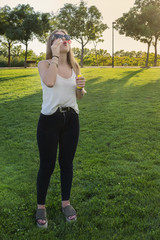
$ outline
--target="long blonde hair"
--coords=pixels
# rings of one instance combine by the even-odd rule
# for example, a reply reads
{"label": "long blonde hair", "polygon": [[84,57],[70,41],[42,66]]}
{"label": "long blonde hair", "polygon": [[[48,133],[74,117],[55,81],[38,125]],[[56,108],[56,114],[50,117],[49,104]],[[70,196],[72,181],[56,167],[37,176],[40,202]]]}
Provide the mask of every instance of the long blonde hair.
{"label": "long blonde hair", "polygon": [[[69,44],[69,52],[67,54],[67,61],[68,63],[73,69],[76,74],[76,75],[80,74],[80,67],[76,60],[75,59],[71,48]],[[66,30],[62,29],[56,29],[56,30],[52,32],[48,38],[47,42],[46,55],[46,60],[51,59],[52,57],[51,45],[53,40],[53,35],[57,32],[63,32],[64,34],[68,34]]]}

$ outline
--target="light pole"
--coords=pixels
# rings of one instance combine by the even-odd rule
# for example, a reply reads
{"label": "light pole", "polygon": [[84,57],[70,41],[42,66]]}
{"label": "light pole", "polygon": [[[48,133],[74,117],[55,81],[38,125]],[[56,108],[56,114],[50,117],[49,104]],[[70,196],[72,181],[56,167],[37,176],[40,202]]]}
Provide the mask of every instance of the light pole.
{"label": "light pole", "polygon": [[112,68],[114,68],[114,26],[115,22],[112,22]]}

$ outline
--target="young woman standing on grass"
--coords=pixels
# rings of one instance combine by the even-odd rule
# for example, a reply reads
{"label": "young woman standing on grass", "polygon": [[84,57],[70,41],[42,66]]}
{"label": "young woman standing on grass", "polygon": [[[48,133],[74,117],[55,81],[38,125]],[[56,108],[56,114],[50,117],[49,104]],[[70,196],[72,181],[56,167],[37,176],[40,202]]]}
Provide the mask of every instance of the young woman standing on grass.
{"label": "young woman standing on grass", "polygon": [[49,36],[47,44],[46,60],[38,62],[38,66],[43,92],[43,99],[42,108],[38,124],[37,133],[37,139],[40,157],[40,166],[37,177],[37,201],[38,205],[36,215],[36,222],[38,227],[47,228],[48,224],[46,213],[45,202],[51,175],[52,175],[55,166],[58,144],[59,146],[59,160],[61,181],[62,211],[68,222],[75,221],[77,218],[75,209],[70,204],[70,195],[72,183],[73,171],[73,161],[78,141],[79,133],[79,120],[78,115],[79,111],[76,99],[81,99],[85,92],[84,88],[85,84],[85,79],[81,76],[78,77],[80,70],[79,66],[75,60],[70,45],[70,37],[65,30],[56,30]]}

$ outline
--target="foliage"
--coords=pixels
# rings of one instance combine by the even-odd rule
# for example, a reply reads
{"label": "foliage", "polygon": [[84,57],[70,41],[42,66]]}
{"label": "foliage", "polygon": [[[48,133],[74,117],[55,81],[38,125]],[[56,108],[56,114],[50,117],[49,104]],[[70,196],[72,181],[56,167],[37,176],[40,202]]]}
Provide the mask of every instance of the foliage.
{"label": "foliage", "polygon": [[[148,4],[148,1],[142,9],[142,21],[146,20],[145,21],[145,24],[147,24],[153,32],[154,38],[153,44],[155,48],[155,53],[154,66],[158,65],[157,64],[157,47],[158,39],[160,39],[160,28],[159,24],[160,20],[160,1],[158,0],[159,1],[155,0],[157,1],[150,1]],[[145,0],[144,2],[146,2]]]}
{"label": "foliage", "polygon": [[11,61],[11,67],[24,67],[24,58],[20,57],[14,57]]}
{"label": "foliage", "polygon": [[134,7],[130,9],[129,13],[124,13],[122,17],[118,18],[115,22],[115,27],[119,32],[120,34],[124,34],[127,36],[134,38],[134,39],[148,44],[148,48],[146,60],[146,67],[148,66],[149,52],[151,44],[152,43],[154,38],[155,38],[154,44],[155,48],[155,55],[154,64],[156,67],[157,63],[157,43],[160,36],[160,28],[159,24],[160,20],[160,1],[158,0],[152,1],[154,0],[136,0]]}
{"label": "foliage", "polygon": [[14,57],[22,56],[24,51],[25,50],[23,50],[21,45],[18,45],[14,46],[11,52],[11,56]]}
{"label": "foliage", "polygon": [[0,58],[0,67],[7,67],[8,65],[8,63],[7,58],[6,58],[1,55]]}
{"label": "foliage", "polygon": [[[74,54],[74,56],[80,59],[81,59],[81,49],[79,48],[72,48],[72,50]],[[84,56],[89,55],[90,54],[92,50],[88,49],[89,48],[84,48],[83,55]]]}
{"label": "foliage", "polygon": [[11,8],[9,6],[5,6],[2,8],[0,8],[0,24],[1,22],[0,27],[0,35],[4,35],[8,36],[9,33],[11,36],[12,32],[11,30],[13,26],[13,20],[11,14]]}
{"label": "foliage", "polygon": [[24,4],[20,5],[20,3],[18,6],[14,8],[14,15],[17,20],[17,25],[15,26],[15,30],[17,34],[17,39],[21,42],[26,46],[25,57],[25,68],[26,66],[27,56],[28,46],[28,42],[34,39],[34,34],[38,32],[39,26],[39,24],[38,19],[39,15],[37,12],[36,14],[34,10],[29,4],[25,5]]}
{"label": "foliage", "polygon": [[46,54],[42,52],[38,55],[40,56],[37,56],[36,61],[38,62],[46,59]]}
{"label": "foliage", "polygon": [[[19,45],[12,48],[11,55],[11,59],[10,66],[13,67],[22,67],[24,66],[24,62],[25,50],[22,49],[21,45]],[[4,47],[0,48],[0,52],[3,54],[1,54],[0,63],[0,67],[6,67],[8,66],[7,62],[7,58],[5,57],[6,55],[5,56],[5,51],[2,50],[6,50],[2,48]],[[38,61],[39,59],[35,53],[34,52],[34,51],[29,49],[28,52],[28,60],[33,60]],[[32,64],[28,65],[28,66],[32,66],[30,65]]]}
{"label": "foliage", "polygon": [[[129,52],[130,51],[125,52],[124,50],[120,50],[120,51],[115,52],[115,56],[114,58],[115,62],[115,66],[142,66],[144,67],[145,65],[147,53],[141,51],[135,52],[137,51],[133,51]],[[112,64],[112,59],[109,53],[105,50],[101,49],[97,50],[97,59],[93,49],[89,50],[90,49],[86,49],[86,53],[87,53],[84,57],[84,65],[87,66],[96,66],[98,62],[99,67],[100,66],[111,66]],[[154,53],[151,53],[148,60],[148,65],[150,66],[154,66]],[[80,49],[76,48],[76,52],[74,49],[74,52],[80,61],[80,55],[76,54],[80,52]],[[160,66],[160,55],[158,55],[157,61],[157,65]]]}
{"label": "foliage", "polygon": [[[45,42],[49,32],[53,26],[54,21],[53,19],[53,15],[49,13],[43,13],[35,12],[33,8],[28,4],[19,4],[19,5],[12,9],[12,11],[10,7],[6,6],[4,8],[0,8],[0,17],[1,24],[0,31],[0,35],[4,35],[7,39],[10,49],[13,40],[17,40],[21,42],[26,46],[25,55],[25,68],[26,66],[27,57],[28,49],[28,42],[33,40],[36,36],[40,41]],[[8,54],[10,60],[10,51]]]}
{"label": "foliage", "polygon": [[[82,0],[80,3],[75,5],[70,3],[65,4],[63,8],[61,8],[57,14],[52,13],[43,13],[37,12],[28,4],[20,4],[12,9],[8,5],[0,9],[0,33],[1,37],[0,54],[8,57],[8,66],[10,66],[13,57],[24,56],[25,58],[25,65],[26,67],[27,55],[30,60],[30,57],[28,51],[28,43],[36,37],[40,41],[44,43],[51,32],[57,27],[66,29],[73,38],[81,44],[81,50],[78,48],[73,49],[76,58],[81,65],[95,65],[106,66],[111,65],[111,58],[106,50],[97,50],[97,45],[99,42],[103,42],[102,36],[104,31],[109,27],[102,22],[103,18],[100,12],[94,5],[88,8],[86,3]],[[147,43],[148,47],[145,65],[144,63],[144,59],[140,51],[138,56],[136,51],[128,52],[116,52],[114,56],[135,58],[134,60],[129,58],[121,59],[116,58],[116,64],[129,65],[131,64],[141,66],[155,66],[159,65],[159,56],[157,52],[157,44],[160,38],[160,0],[135,0],[134,6],[128,13],[124,13],[122,17],[117,19],[114,23],[114,27],[118,30],[120,34],[124,34],[133,38],[136,40]],[[155,46],[154,63],[150,60],[153,55],[150,58],[149,53],[151,44]],[[25,55],[20,46],[11,47],[18,41],[26,45]],[[41,60],[45,58],[44,54],[37,56],[31,55],[33,59]],[[89,50],[85,46],[91,41],[94,45],[94,49]],[[2,60],[1,66],[6,65]],[[138,60],[139,56],[143,58]],[[18,65],[18,57],[16,61]]]}
{"label": "foliage", "polygon": [[142,14],[138,12],[136,8],[135,7],[131,9],[130,10],[128,13],[124,13],[123,16],[123,17],[118,18],[115,23],[114,27],[118,30],[120,34],[125,34],[125,35],[133,38],[134,39],[148,44],[148,52],[146,62],[146,68],[148,65],[149,50],[151,45],[153,33],[149,26],[145,24],[147,22],[143,21],[143,22],[141,21],[142,17]]}
{"label": "foliage", "polygon": [[6,56],[8,56],[8,66],[10,66],[10,61],[11,51],[13,43],[13,42],[17,40],[17,35],[15,33],[14,29],[16,22],[14,18],[14,16],[13,12],[10,7],[6,5],[2,8],[0,8],[0,35],[3,36],[3,41],[2,46],[7,48],[7,52]]}
{"label": "foliage", "polygon": [[0,47],[0,55],[3,56],[7,56],[8,52],[7,50],[9,49],[7,49],[8,47],[5,42],[1,42]]}
{"label": "foliage", "polygon": [[81,44],[81,66],[83,66],[83,61],[84,47],[91,41],[99,41],[102,36],[104,31],[108,28],[107,24],[102,23],[102,16],[98,9],[94,6],[94,5],[88,8],[87,7],[84,1],[81,1],[79,5],[79,6],[72,4],[68,3],[64,5],[64,7],[60,9],[59,13],[57,16],[57,20],[58,22],[57,27],[66,29],[71,36],[78,42]]}
{"label": "foliage", "polygon": [[[129,51],[125,52],[124,50],[120,50],[120,51],[115,52],[114,58],[115,66],[125,66],[123,67],[132,66],[139,66],[144,67],[145,65],[146,58],[147,54],[146,52],[139,51],[137,52],[133,51],[129,52]],[[89,49],[85,48],[84,51],[85,54],[84,59],[84,66],[111,66],[112,64],[112,58],[109,53],[105,50],[101,49],[97,50],[97,59],[96,57],[94,49]],[[18,50],[13,48],[11,52],[12,53],[11,62],[11,66],[23,66],[22,61],[24,64],[24,59],[25,51],[18,47]],[[40,53],[38,57],[33,51],[34,50],[28,50],[28,60],[35,60],[37,64],[40,60],[45,60],[46,56],[46,54],[44,53]],[[73,51],[75,56],[78,63],[80,63],[81,57],[79,48],[73,48]],[[7,66],[5,54],[1,54],[0,63],[0,67],[2,67]],[[150,53],[150,55],[148,61],[148,65],[150,66],[154,66],[154,53]],[[157,58],[157,66],[160,66],[160,55],[158,55]],[[0,48],[0,52],[2,53],[3,48]],[[20,54],[18,55],[19,50]]]}
{"label": "foliage", "polygon": [[58,161],[49,186],[46,205],[49,223],[48,230],[41,230],[36,227],[35,221],[36,203],[36,177],[39,165],[39,157],[36,139],[36,129],[41,107],[42,94],[40,80],[37,69],[18,69],[0,70],[1,113],[0,158],[1,169],[0,174],[0,200],[1,204],[0,213],[0,227],[1,239],[6,240],[10,239],[23,240],[29,239],[34,240],[44,239],[51,240],[135,240],[158,240],[160,235],[159,225],[160,221],[160,192],[160,161],[159,157],[160,127],[159,99],[160,85],[160,69],[92,69],[82,69],[82,73],[85,77],[87,93],[84,98],[78,102],[80,111],[80,138],[74,162],[74,176],[71,197],[71,202],[78,212],[78,221],[74,224],[67,224],[61,210],[60,183],[60,172]]}
{"label": "foliage", "polygon": [[54,26],[56,25],[56,21],[55,17],[53,13],[38,13],[38,27],[36,31],[35,30],[35,35],[40,42],[45,43],[46,43],[48,36],[53,30]]}
{"label": "foliage", "polygon": [[114,56],[118,56],[123,57],[123,56],[134,57],[142,57],[143,56],[143,52],[141,51],[138,52],[134,51],[129,51],[125,52],[124,50],[121,50],[116,52],[115,51]]}

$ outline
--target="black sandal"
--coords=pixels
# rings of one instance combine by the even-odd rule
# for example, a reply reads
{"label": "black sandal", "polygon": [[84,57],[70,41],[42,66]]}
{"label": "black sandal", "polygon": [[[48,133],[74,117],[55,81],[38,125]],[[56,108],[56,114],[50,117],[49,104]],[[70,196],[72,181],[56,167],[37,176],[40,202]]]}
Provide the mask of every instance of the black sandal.
{"label": "black sandal", "polygon": [[[37,227],[42,228],[47,228],[48,227],[48,223],[46,213],[46,209],[37,209],[36,215],[36,219]],[[40,220],[38,219],[45,220],[45,224],[41,224],[37,221]]]}
{"label": "black sandal", "polygon": [[[77,220],[77,216],[76,215],[77,215],[75,210],[71,205],[67,205],[67,206],[63,208],[62,206],[62,211],[65,217],[68,222],[75,222]],[[69,217],[74,216],[75,214],[76,217],[73,219],[69,219]]]}

